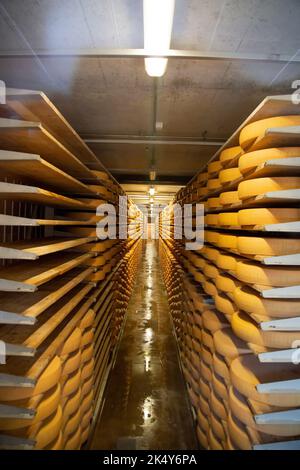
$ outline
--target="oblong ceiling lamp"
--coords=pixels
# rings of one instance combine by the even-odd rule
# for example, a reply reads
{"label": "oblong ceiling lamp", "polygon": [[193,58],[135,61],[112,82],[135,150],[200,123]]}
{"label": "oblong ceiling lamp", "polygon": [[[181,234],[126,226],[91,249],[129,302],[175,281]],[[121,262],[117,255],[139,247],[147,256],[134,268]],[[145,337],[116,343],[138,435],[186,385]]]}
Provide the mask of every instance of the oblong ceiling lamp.
{"label": "oblong ceiling lamp", "polygon": [[[143,0],[144,33],[144,47],[146,54],[151,54],[151,57],[145,58],[145,68],[148,75],[152,77],[160,77],[165,73],[168,61],[169,59],[162,57],[167,54],[170,48],[174,12],[175,4],[175,0]],[[159,57],[152,57],[157,55]]]}

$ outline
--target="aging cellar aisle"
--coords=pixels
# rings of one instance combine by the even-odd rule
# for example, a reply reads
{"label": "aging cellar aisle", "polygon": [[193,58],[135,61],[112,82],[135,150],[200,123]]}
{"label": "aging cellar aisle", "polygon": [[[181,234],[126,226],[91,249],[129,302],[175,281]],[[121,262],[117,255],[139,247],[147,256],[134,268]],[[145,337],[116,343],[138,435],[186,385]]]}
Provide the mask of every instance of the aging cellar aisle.
{"label": "aging cellar aisle", "polygon": [[144,251],[134,290],[129,305],[126,324],[114,367],[105,393],[103,410],[96,425],[90,448],[97,449],[195,449],[197,446],[192,419],[185,387],[178,362],[176,344],[172,331],[167,299],[161,274],[156,241],[148,241],[145,245]]}

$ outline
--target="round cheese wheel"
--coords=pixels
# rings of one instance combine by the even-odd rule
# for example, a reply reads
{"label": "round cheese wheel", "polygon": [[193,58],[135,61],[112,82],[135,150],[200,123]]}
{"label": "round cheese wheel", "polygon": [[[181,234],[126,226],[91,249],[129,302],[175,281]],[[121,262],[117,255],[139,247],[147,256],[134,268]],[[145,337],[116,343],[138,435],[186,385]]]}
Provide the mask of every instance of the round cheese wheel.
{"label": "round cheese wheel", "polygon": [[219,178],[212,178],[207,181],[207,190],[210,191],[216,190],[220,188],[221,186],[221,184]]}
{"label": "round cheese wheel", "polygon": [[[10,430],[32,426],[47,418],[55,412],[60,402],[61,396],[61,391],[60,386],[58,383],[55,387],[43,394],[41,399],[37,406],[34,408],[35,414],[32,419],[19,419],[15,418],[11,419],[5,418],[0,418],[0,429],[4,431],[5,430]],[[12,406],[12,403],[9,404]]]}
{"label": "round cheese wheel", "polygon": [[80,349],[68,355],[64,360],[62,367],[62,375],[68,375],[78,369],[81,363],[81,351]]}
{"label": "round cheese wheel", "polygon": [[299,340],[299,332],[291,331],[288,332],[284,331],[267,331],[261,330],[257,324],[246,314],[242,312],[236,312],[232,317],[231,322],[231,326],[235,334],[240,338],[246,342],[275,349],[288,349],[295,341]]}
{"label": "round cheese wheel", "polygon": [[230,377],[229,368],[226,363],[222,356],[218,353],[216,351],[213,355],[213,369],[216,374],[222,378],[227,386],[230,382]]}
{"label": "round cheese wheel", "polygon": [[217,396],[213,389],[210,395],[210,403],[211,409],[215,414],[222,422],[226,422],[227,418],[228,411],[224,404],[223,400]]}
{"label": "round cheese wheel", "polygon": [[205,197],[208,193],[209,190],[208,190],[207,186],[203,186],[205,187],[201,187],[197,189],[197,193],[198,197],[203,198],[201,197]]}
{"label": "round cheese wheel", "polygon": [[252,443],[246,430],[246,427],[229,411],[228,418],[228,430],[230,439],[234,447],[240,450],[252,450]]}
{"label": "round cheese wheel", "polygon": [[219,236],[216,242],[217,246],[220,248],[231,250],[236,250],[237,248],[237,236],[229,234],[219,233]]}
{"label": "round cheese wheel", "polygon": [[199,381],[199,386],[200,394],[206,398],[206,400],[208,400],[210,399],[211,391],[209,384],[204,380],[201,378]]}
{"label": "round cheese wheel", "polygon": [[[270,423],[266,424],[257,424],[251,409],[247,401],[244,396],[240,394],[237,390],[231,387],[229,391],[229,404],[232,415],[236,416],[245,426],[252,428],[260,432],[274,436],[296,436],[300,434],[300,424],[297,420],[286,423],[283,422],[274,424]],[[273,410],[268,407],[268,410],[266,411],[262,409],[261,413],[268,413],[277,412],[282,409],[273,409]]]}
{"label": "round cheese wheel", "polygon": [[197,417],[198,426],[205,432],[208,432],[209,426],[209,422],[207,418],[202,412],[200,408],[199,407],[196,411]]}
{"label": "round cheese wheel", "polygon": [[228,191],[226,192],[222,192],[219,197],[219,206],[226,206],[237,205],[241,204],[241,201],[239,197],[238,191]]}
{"label": "round cheese wheel", "polygon": [[94,349],[93,347],[93,343],[89,344],[91,345],[88,345],[81,350],[81,363],[82,365],[87,362],[91,360],[93,356]]}
{"label": "round cheese wheel", "polygon": [[78,389],[80,385],[81,371],[79,368],[78,370],[76,370],[71,374],[66,376],[62,376],[61,380],[62,390],[62,396],[63,398],[72,394]]}
{"label": "round cheese wheel", "polygon": [[218,220],[218,214],[207,214],[206,216],[205,214],[204,220],[206,225],[210,225],[215,226],[213,225],[218,225],[219,221]]}
{"label": "round cheese wheel", "polygon": [[213,352],[215,348],[214,347],[213,335],[207,330],[204,327],[202,330],[202,344],[212,352]]}
{"label": "round cheese wheel", "polygon": [[218,396],[222,399],[226,407],[226,404],[228,400],[228,385],[222,377],[218,375],[216,371],[213,371],[212,378],[212,385],[213,389]]}
{"label": "round cheese wheel", "polygon": [[64,450],[77,450],[80,448],[81,442],[81,427],[79,426],[71,436],[67,436],[67,437],[64,443]]}
{"label": "round cheese wheel", "polygon": [[222,185],[228,184],[233,182],[242,178],[242,174],[237,166],[234,168],[230,168],[221,170],[219,174],[219,180]]}
{"label": "round cheese wheel", "polygon": [[221,422],[220,421],[218,416],[216,416],[214,408],[210,416],[210,422],[212,431],[214,435],[218,440],[221,443],[226,440],[226,436],[224,428]]}
{"label": "round cheese wheel", "polygon": [[219,226],[234,227],[238,227],[239,225],[239,217],[238,212],[226,212],[218,214],[218,224]]}
{"label": "round cheese wheel", "polygon": [[228,321],[231,321],[231,318],[233,314],[237,311],[236,305],[231,301],[229,297],[221,293],[214,296],[215,304],[217,310],[225,315]]}
{"label": "round cheese wheel", "polygon": [[89,426],[85,428],[84,429],[82,425],[81,427],[82,431],[81,432],[81,441],[80,445],[82,446],[88,439],[90,430],[89,427]]}
{"label": "round cheese wheel", "polygon": [[50,444],[43,449],[45,450],[62,450],[63,448],[63,439],[62,432],[60,432],[58,436]]}
{"label": "round cheese wheel", "polygon": [[224,318],[225,317],[221,314],[216,310],[205,310],[202,315],[203,327],[207,330],[212,334],[217,331],[221,329],[229,326],[228,321]]}
{"label": "round cheese wheel", "polygon": [[82,416],[84,414],[92,407],[94,395],[94,390],[92,389],[87,395],[82,398],[82,400],[80,410]]}
{"label": "round cheese wheel", "polygon": [[232,385],[244,396],[253,400],[271,405],[282,407],[296,407],[300,405],[300,393],[285,393],[279,391],[275,393],[258,393],[256,386],[262,384],[299,379],[299,366],[291,364],[285,364],[284,367],[278,363],[260,363],[258,357],[251,354],[238,357],[231,362],[230,372]]}
{"label": "round cheese wheel", "polygon": [[287,116],[280,116],[268,118],[253,122],[245,126],[241,131],[239,137],[239,142],[240,146],[244,149],[248,148],[258,137],[264,135],[265,131],[270,128],[276,127],[280,127],[293,126],[300,125],[300,116],[296,115],[289,115]]}
{"label": "round cheese wheel", "polygon": [[300,220],[300,209],[296,208],[255,208],[253,209],[243,209],[238,212],[238,221],[241,226],[251,226],[284,223],[292,222]]}
{"label": "round cheese wheel", "polygon": [[81,371],[81,381],[83,381],[90,377],[93,373],[94,369],[94,358],[91,359],[83,365]]}
{"label": "round cheese wheel", "polygon": [[247,355],[251,353],[251,351],[247,344],[235,335],[231,328],[225,328],[214,333],[213,337],[214,341],[215,351],[219,354],[224,357],[229,364],[236,358],[243,355]]}
{"label": "round cheese wheel", "polygon": [[203,173],[199,173],[197,177],[197,181],[198,183],[202,183],[206,182],[206,181],[208,177],[208,173],[206,172],[201,172]]}
{"label": "round cheese wheel", "polygon": [[210,408],[208,400],[205,399],[203,395],[202,397],[200,394],[199,399],[199,407],[201,411],[204,416],[209,417],[210,415]]}
{"label": "round cheese wheel", "polygon": [[219,274],[219,270],[214,264],[207,262],[206,261],[204,268],[204,275],[209,279],[216,279]]}
{"label": "round cheese wheel", "polygon": [[89,426],[90,426],[93,415],[92,409],[90,409],[82,416],[81,421],[81,427],[84,429]]}
{"label": "round cheese wheel", "polygon": [[94,328],[92,327],[88,329],[85,329],[83,333],[82,334],[80,347],[83,348],[88,345],[92,343],[94,338]]}
{"label": "round cheese wheel", "polygon": [[199,443],[201,447],[207,450],[209,447],[207,435],[207,433],[202,430],[198,425],[196,428],[196,430],[197,438]]}
{"label": "round cheese wheel", "polygon": [[284,147],[280,148],[271,148],[248,152],[240,157],[239,162],[239,169],[243,175],[254,170],[258,166],[270,160],[298,157],[299,157],[300,153],[300,147]]}
{"label": "round cheese wheel", "polygon": [[206,230],[205,233],[205,241],[212,244],[217,244],[218,240],[220,235],[219,232],[214,231],[210,230]]}
{"label": "round cheese wheel", "polygon": [[221,206],[222,205],[219,197],[212,197],[207,199],[207,207],[210,209],[220,208]]}
{"label": "round cheese wheel", "polygon": [[245,236],[237,237],[237,250],[242,254],[250,255],[271,256],[277,256],[293,254],[300,253],[300,239],[292,238],[284,238],[262,237]]}
{"label": "round cheese wheel", "polygon": [[257,315],[281,318],[287,318],[297,316],[300,310],[300,300],[269,299],[261,297],[257,292],[245,286],[236,289],[233,293],[234,300],[238,308],[249,313],[256,313]]}
{"label": "round cheese wheel", "polygon": [[59,353],[62,357],[63,356],[67,355],[79,349],[81,340],[81,329],[79,328],[75,328],[71,334],[64,343]]}
{"label": "round cheese wheel", "polygon": [[37,380],[36,384],[33,388],[29,387],[0,387],[0,401],[9,401],[20,400],[45,393],[56,385],[59,381],[61,373],[61,361],[56,355],[45,369]]}
{"label": "round cheese wheel", "polygon": [[206,347],[202,346],[201,357],[201,361],[202,359],[205,363],[207,365],[211,368],[213,364],[213,360],[212,351]]}
{"label": "round cheese wheel", "polygon": [[90,309],[89,309],[87,313],[85,314],[80,323],[79,326],[82,330],[89,328],[94,325],[93,324],[95,319],[95,314],[94,310]]}
{"label": "round cheese wheel", "polygon": [[203,361],[201,363],[201,367],[200,372],[203,379],[210,383],[212,379],[212,372],[210,367]]}
{"label": "round cheese wheel", "polygon": [[217,290],[215,284],[211,281],[207,281],[205,280],[202,285],[204,292],[208,295],[214,297],[216,294],[217,296]]}
{"label": "round cheese wheel", "polygon": [[221,151],[220,156],[220,162],[224,163],[222,164],[229,162],[236,157],[243,151],[241,147],[239,146],[233,146],[235,147],[230,147]]}
{"label": "round cheese wheel", "polygon": [[241,284],[238,280],[228,274],[219,274],[215,280],[215,282],[217,289],[221,292],[223,292],[231,296],[234,292]]}
{"label": "round cheese wheel", "polygon": [[74,414],[77,411],[78,407],[79,402],[80,404],[81,394],[81,389],[80,387],[71,395],[66,397],[63,401],[63,406],[62,404],[63,410],[63,426],[65,426],[69,416]]}
{"label": "round cheese wheel", "polygon": [[216,265],[222,270],[233,272],[235,272],[237,262],[239,259],[237,256],[230,254],[219,252],[219,253],[216,260]]}
{"label": "round cheese wheel", "polygon": [[63,429],[63,436],[67,437],[67,436],[71,435],[76,431],[80,424],[81,418],[80,408],[78,406],[74,414],[69,416],[67,420]]}
{"label": "round cheese wheel", "polygon": [[271,177],[257,178],[249,180],[243,181],[239,184],[238,189],[238,195],[239,199],[243,200],[261,195],[269,192],[300,188],[300,177],[287,177]]}
{"label": "round cheese wheel", "polygon": [[212,428],[211,427],[208,434],[208,438],[209,446],[210,450],[215,450],[213,451],[221,450],[219,451],[223,450],[223,447],[220,441],[215,435]]}
{"label": "round cheese wheel", "polygon": [[[217,257],[219,253],[219,250],[215,248],[205,245],[205,246],[201,253],[207,259],[213,262],[216,261]],[[204,268],[205,264],[205,262],[202,267],[202,269]]]}
{"label": "round cheese wheel", "polygon": [[197,393],[190,387],[188,388],[188,392],[190,399],[190,400],[193,406],[197,409],[197,408],[199,405],[199,397]]}
{"label": "round cheese wheel", "polygon": [[219,172],[222,168],[222,162],[218,160],[217,160],[208,164],[207,169],[208,167],[208,172],[210,175],[213,174],[219,173]]}
{"label": "round cheese wheel", "polygon": [[238,261],[236,264],[235,275],[240,281],[251,284],[267,286],[280,287],[298,285],[300,282],[300,270],[296,267],[286,267],[278,266],[268,267],[248,261]]}

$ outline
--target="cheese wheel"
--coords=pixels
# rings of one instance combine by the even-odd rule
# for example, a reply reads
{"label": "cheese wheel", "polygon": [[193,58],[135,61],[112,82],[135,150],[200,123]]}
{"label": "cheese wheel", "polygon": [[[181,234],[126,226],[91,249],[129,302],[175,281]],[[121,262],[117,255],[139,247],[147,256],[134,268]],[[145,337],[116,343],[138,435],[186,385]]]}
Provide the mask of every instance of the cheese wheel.
{"label": "cheese wheel", "polygon": [[81,329],[79,328],[75,328],[74,330],[64,343],[59,353],[62,357],[63,356],[67,355],[79,349],[81,340]]}
{"label": "cheese wheel", "polygon": [[211,391],[209,384],[204,380],[201,378],[199,381],[199,386],[200,394],[206,398],[206,400],[208,400],[210,399]]}
{"label": "cheese wheel", "polygon": [[92,327],[88,329],[85,329],[83,333],[82,334],[81,340],[80,347],[83,348],[93,342],[94,334],[94,328]]}
{"label": "cheese wheel", "polygon": [[218,290],[225,293],[231,297],[236,289],[240,286],[241,286],[241,284],[238,280],[231,276],[227,274],[219,274],[215,280],[215,283]]}
{"label": "cheese wheel", "polygon": [[[239,184],[238,189],[238,196],[240,200],[243,200],[265,194],[265,193],[284,190],[293,189],[300,189],[300,177],[287,177],[271,177],[257,178],[249,180],[243,181]],[[221,194],[220,197],[221,200]]]}
{"label": "cheese wheel", "polygon": [[[60,384],[57,384],[54,388],[43,394],[38,406],[34,409],[35,413],[34,417],[31,419],[19,419],[15,418],[11,419],[5,418],[0,418],[0,430],[10,430],[32,426],[47,418],[55,412],[60,402],[61,394]],[[12,406],[11,402],[9,406]]]}
{"label": "cheese wheel", "polygon": [[215,348],[214,347],[213,335],[208,331],[209,330],[204,329],[202,331],[202,344],[211,351],[213,352]]}
{"label": "cheese wheel", "polygon": [[205,233],[205,241],[212,244],[217,244],[220,235],[219,232],[217,232],[210,230],[206,230]]}
{"label": "cheese wheel", "polygon": [[246,430],[246,427],[229,411],[228,418],[228,430],[230,439],[233,444],[233,446],[240,450],[252,450],[252,443]]}
{"label": "cheese wheel", "polygon": [[212,385],[215,392],[223,401],[224,401],[225,407],[228,399],[228,387],[225,381],[222,377],[218,375],[216,371],[213,371],[212,378]]}
{"label": "cheese wheel", "polygon": [[242,312],[236,312],[232,317],[231,322],[231,326],[235,334],[240,338],[246,342],[275,349],[288,349],[295,341],[299,340],[299,332],[295,331],[267,331],[261,330],[257,324],[246,314]]}
{"label": "cheese wheel", "polygon": [[300,253],[300,239],[292,238],[283,238],[242,236],[237,238],[237,250],[242,254],[251,255],[272,256],[276,256],[293,254]]}
{"label": "cheese wheel", "polygon": [[219,172],[222,168],[222,162],[218,160],[217,160],[208,164],[207,169],[208,167],[208,173],[210,174],[214,174],[219,173]]}
{"label": "cheese wheel", "polygon": [[[229,404],[232,415],[233,415],[246,426],[254,429],[260,432],[274,436],[296,436],[300,434],[300,424],[297,420],[294,422],[286,423],[274,424],[270,423],[266,424],[257,424],[251,409],[245,397],[232,387],[231,387],[229,391]],[[268,414],[274,412],[276,413],[281,408],[270,409],[268,406],[266,411],[262,409],[261,413],[266,413]],[[271,418],[272,414],[270,414]]]}
{"label": "cheese wheel", "polygon": [[203,187],[197,189],[197,193],[198,197],[202,198],[203,197],[207,195],[208,194],[208,190],[207,186]]}
{"label": "cheese wheel", "polygon": [[241,394],[256,401],[271,405],[282,407],[299,407],[300,403],[300,394],[296,392],[287,394],[279,390],[275,393],[259,393],[257,390],[257,385],[262,384],[267,384],[273,382],[287,381],[299,378],[299,366],[291,364],[284,364],[284,368],[281,363],[260,363],[258,357],[252,354],[248,354],[236,358],[231,362],[230,373],[232,384]]}
{"label": "cheese wheel", "polygon": [[209,428],[209,422],[207,418],[202,412],[200,408],[199,407],[196,411],[197,417],[197,421],[198,425],[204,432],[208,432]]}
{"label": "cheese wheel", "polygon": [[63,398],[74,393],[78,389],[80,385],[81,371],[79,368],[78,370],[76,370],[71,374],[66,376],[62,376],[61,380],[62,388],[62,396]]}
{"label": "cheese wheel", "polygon": [[220,178],[210,178],[207,183],[207,187],[208,191],[211,191],[219,189],[221,187],[221,183],[219,179]]}
{"label": "cheese wheel", "polygon": [[204,281],[202,285],[204,292],[208,295],[214,297],[216,296],[218,292],[214,283],[211,281],[204,280]]}
{"label": "cheese wheel", "polygon": [[69,436],[73,434],[79,426],[80,425],[81,417],[80,409],[78,406],[74,414],[68,417],[68,418],[63,429],[63,436],[67,438],[67,436]]}
{"label": "cheese wheel", "polygon": [[219,274],[219,270],[214,264],[207,262],[206,261],[204,268],[204,274],[207,278],[212,279],[216,279]]}
{"label": "cheese wheel", "polygon": [[197,181],[198,183],[202,183],[206,182],[206,181],[208,177],[208,173],[206,172],[201,172],[203,173],[199,173],[197,177]]}
{"label": "cheese wheel", "polygon": [[226,212],[218,214],[218,223],[220,226],[237,227],[239,226],[239,217],[238,212]]}
{"label": "cheese wheel", "polygon": [[215,352],[213,355],[213,369],[216,374],[222,378],[227,386],[230,382],[230,375],[229,368],[226,363],[225,361],[219,353]]}
{"label": "cheese wheel", "polygon": [[233,293],[234,300],[238,308],[249,313],[256,313],[257,315],[274,317],[281,318],[286,318],[298,316],[300,309],[300,300],[267,299],[262,297],[255,291],[245,286],[236,289]]}
{"label": "cheese wheel", "polygon": [[81,351],[80,349],[68,355],[64,360],[62,367],[62,375],[68,375],[70,374],[79,368],[81,361]]}
{"label": "cheese wheel", "polygon": [[205,214],[204,220],[206,225],[210,225],[214,226],[219,224],[218,216],[219,218],[218,214],[207,214],[206,216]]}
{"label": "cheese wheel", "polygon": [[192,388],[188,388],[188,392],[190,399],[191,402],[193,406],[197,409],[197,408],[199,404],[199,397]]}
{"label": "cheese wheel", "polygon": [[238,180],[242,178],[242,174],[237,166],[234,168],[230,168],[221,170],[219,174],[219,180],[221,184],[222,185],[229,184]]}
{"label": "cheese wheel", "polygon": [[54,387],[58,383],[61,373],[61,361],[56,355],[45,369],[37,380],[36,384],[33,388],[29,387],[0,387],[0,401],[9,401],[20,400],[45,393],[50,389]]}
{"label": "cheese wheel", "polygon": [[89,426],[90,426],[93,415],[93,413],[92,409],[90,409],[82,416],[81,421],[81,425],[83,429],[84,429]]}
{"label": "cheese wheel", "polygon": [[203,327],[211,333],[213,334],[214,333],[220,329],[224,328],[229,326],[228,321],[226,321],[226,320],[222,314],[221,314],[216,310],[205,310],[202,315]]}
{"label": "cheese wheel", "polygon": [[[202,256],[209,260],[214,262],[216,260],[219,253],[219,250],[216,248],[210,247],[209,245],[205,245],[203,249],[201,251]],[[204,262],[202,267],[201,265],[202,268],[204,268],[205,264]]]}
{"label": "cheese wheel", "polygon": [[87,362],[90,361],[91,358],[92,360],[94,348],[93,347],[93,343],[91,343],[91,344],[87,346],[81,350],[81,361],[82,365]]}
{"label": "cheese wheel", "polygon": [[77,411],[78,407],[79,402],[80,404],[81,394],[81,389],[80,387],[71,395],[66,397],[63,401],[63,406],[62,404],[63,410],[63,426],[65,426],[69,416],[74,414]]}
{"label": "cheese wheel", "polygon": [[226,436],[224,428],[221,422],[220,421],[218,416],[216,416],[214,408],[211,409],[213,410],[210,416],[210,422],[212,431],[214,435],[218,440],[221,444],[221,442],[226,440]]}
{"label": "cheese wheel", "polygon": [[209,417],[210,415],[210,408],[208,400],[205,399],[205,397],[200,395],[199,398],[199,407],[201,411],[204,416]]}
{"label": "cheese wheel", "polygon": [[91,376],[94,370],[94,358],[92,358],[82,366],[81,373],[81,381],[83,381],[85,380]]}
{"label": "cheese wheel", "polygon": [[210,396],[210,406],[214,413],[221,421],[226,423],[228,411],[224,404],[224,403],[221,398],[218,397],[214,391],[215,390],[212,390]]}
{"label": "cheese wheel", "polygon": [[239,356],[251,354],[251,350],[245,342],[238,338],[230,328],[225,328],[216,332],[215,332],[213,336],[215,351],[226,359],[229,363]]}
{"label": "cheese wheel", "polygon": [[237,205],[241,204],[241,201],[239,197],[238,191],[228,191],[226,192],[222,192],[219,197],[219,206],[226,206]]}
{"label": "cheese wheel", "polygon": [[90,430],[89,427],[89,426],[85,428],[84,429],[82,425],[81,428],[81,441],[80,445],[82,446],[88,439]]}
{"label": "cheese wheel", "polygon": [[62,450],[63,448],[63,437],[61,431],[58,436],[48,445],[43,449],[45,450]]}
{"label": "cheese wheel", "polygon": [[80,425],[76,431],[70,436],[69,435],[64,443],[64,450],[77,450],[80,448],[81,442],[81,428]]}
{"label": "cheese wheel", "polygon": [[210,383],[212,379],[212,372],[210,367],[203,361],[201,363],[201,367],[200,372],[203,379]]}
{"label": "cheese wheel", "polygon": [[220,233],[219,232],[219,236],[216,242],[217,246],[220,248],[231,250],[236,250],[237,248],[237,236],[228,234]]}
{"label": "cheese wheel", "polygon": [[92,406],[93,402],[94,394],[94,390],[92,389],[87,395],[83,397],[80,409],[81,415],[85,414]]}
{"label": "cheese wheel", "polygon": [[207,207],[210,209],[220,208],[222,204],[221,205],[221,201],[219,197],[212,197],[207,199]]}
{"label": "cheese wheel", "polygon": [[205,449],[208,449],[209,447],[207,435],[198,425],[196,428],[196,430],[197,438],[200,445],[202,447]]}
{"label": "cheese wheel", "polygon": [[217,310],[225,315],[228,321],[230,321],[232,316],[237,310],[237,309],[234,303],[225,295],[221,293],[214,296],[215,304]]}
{"label": "cheese wheel", "polygon": [[235,272],[237,262],[239,259],[237,256],[225,253],[220,252],[217,257],[216,261],[216,265],[222,270],[233,272]]}
{"label": "cheese wheel", "polygon": [[240,146],[244,149],[248,148],[259,136],[263,136],[265,134],[266,130],[275,127],[298,126],[300,125],[300,116],[296,115],[290,115],[286,116],[280,116],[268,118],[253,122],[245,126],[241,131],[239,137],[239,142]]}
{"label": "cheese wheel", "polygon": [[209,448],[210,450],[219,451],[223,450],[223,448],[221,443],[218,439],[213,432],[212,428],[210,428],[208,435]]}
{"label": "cheese wheel", "polygon": [[242,148],[239,146],[233,146],[235,147],[230,147],[226,149],[223,150],[220,154],[220,162],[224,163],[222,164],[229,162],[236,157],[242,152]]}
{"label": "cheese wheel", "polygon": [[300,270],[296,267],[284,267],[280,266],[268,267],[264,266],[248,261],[238,261],[236,264],[235,274],[238,279],[243,282],[255,285],[259,285],[277,287],[291,286],[300,284]]}
{"label": "cheese wheel", "polygon": [[93,324],[95,319],[95,314],[94,310],[90,309],[89,309],[87,313],[85,314],[80,323],[79,326],[82,330],[89,328],[94,325]]}
{"label": "cheese wheel", "polygon": [[241,226],[256,226],[272,224],[285,223],[292,222],[300,220],[300,209],[296,208],[257,208],[253,209],[243,209],[238,212],[238,221]]}
{"label": "cheese wheel", "polygon": [[281,148],[274,148],[264,149],[246,153],[240,157],[239,162],[239,169],[242,174],[245,174],[252,171],[256,169],[256,167],[270,160],[300,157],[300,147],[283,147]]}
{"label": "cheese wheel", "polygon": [[213,364],[213,359],[212,352],[214,351],[211,351],[207,348],[203,346],[202,347],[201,356],[201,360],[203,360],[207,366],[208,366],[211,368]]}

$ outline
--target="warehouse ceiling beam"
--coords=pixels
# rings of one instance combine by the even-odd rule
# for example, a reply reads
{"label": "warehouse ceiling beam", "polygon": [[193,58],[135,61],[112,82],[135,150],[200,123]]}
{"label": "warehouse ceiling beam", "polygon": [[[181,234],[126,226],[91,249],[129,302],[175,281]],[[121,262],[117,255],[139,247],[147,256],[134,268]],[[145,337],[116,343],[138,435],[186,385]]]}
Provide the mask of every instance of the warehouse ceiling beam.
{"label": "warehouse ceiling beam", "polygon": [[[0,57],[10,58],[11,57],[37,57],[41,58],[54,57],[71,57],[112,58],[137,58],[154,57],[154,54],[147,54],[144,49],[111,49],[90,48],[86,49],[50,49],[22,50],[0,51]],[[214,60],[245,61],[249,60],[256,61],[283,62],[300,62],[300,54],[296,54],[292,55],[275,53],[258,53],[227,51],[214,51],[180,50],[170,49],[164,57],[171,59]]]}
{"label": "warehouse ceiling beam", "polygon": [[155,138],[150,136],[145,138],[89,138],[83,139],[85,143],[92,144],[140,144],[163,145],[182,145],[205,146],[222,146],[225,141],[196,140],[183,139],[179,139],[171,138],[173,139]]}

